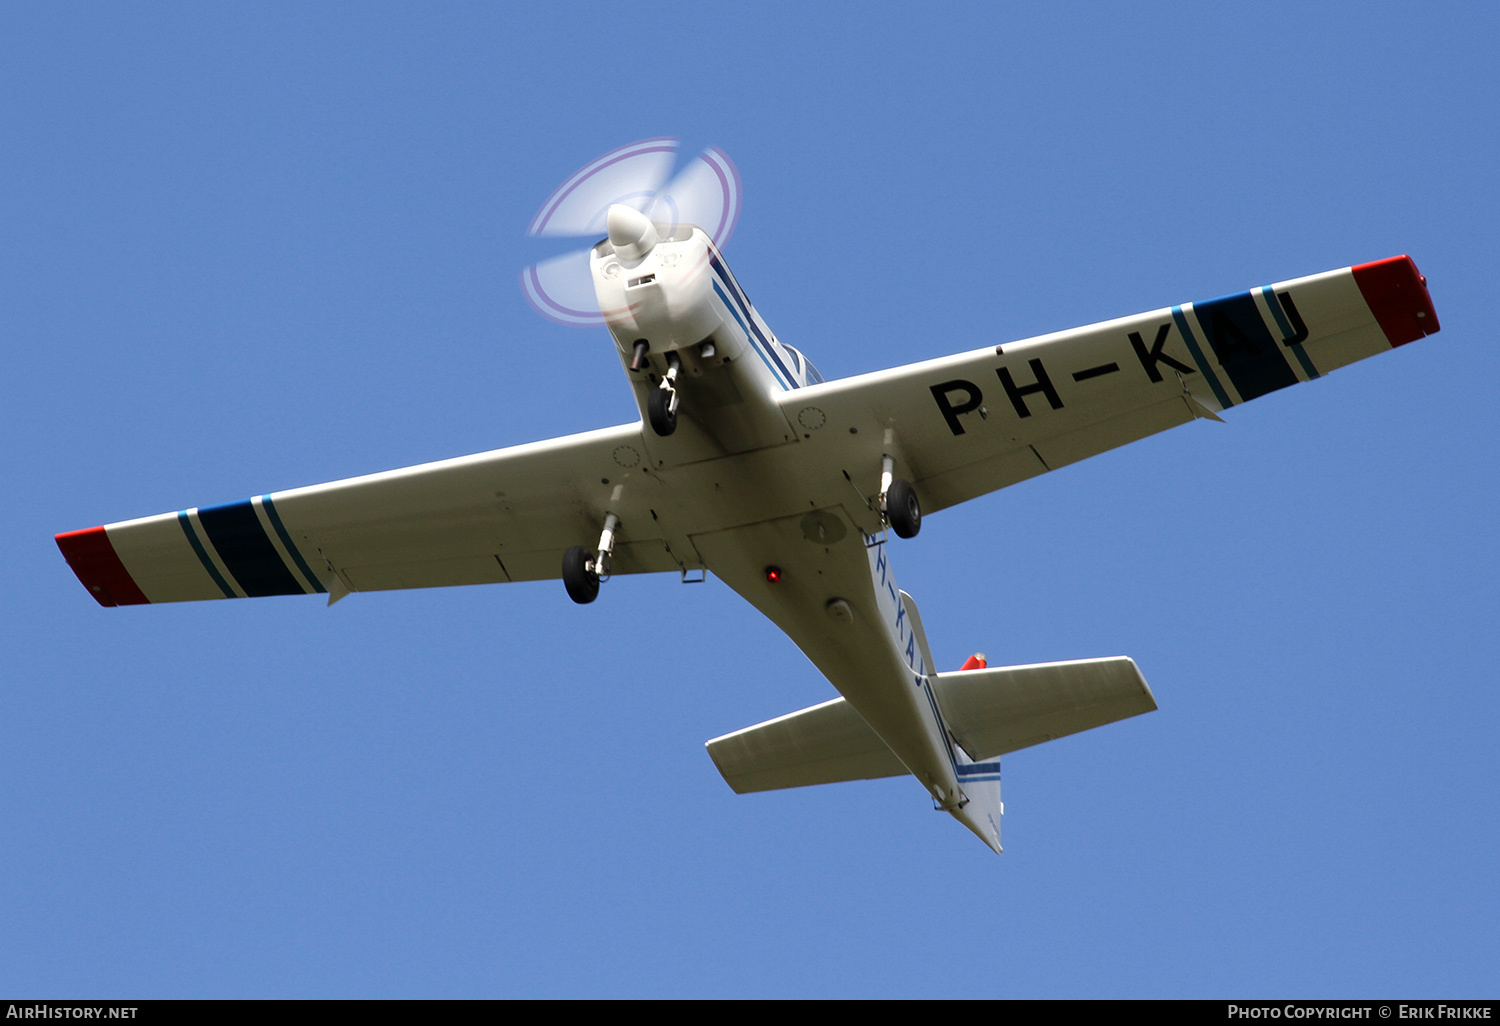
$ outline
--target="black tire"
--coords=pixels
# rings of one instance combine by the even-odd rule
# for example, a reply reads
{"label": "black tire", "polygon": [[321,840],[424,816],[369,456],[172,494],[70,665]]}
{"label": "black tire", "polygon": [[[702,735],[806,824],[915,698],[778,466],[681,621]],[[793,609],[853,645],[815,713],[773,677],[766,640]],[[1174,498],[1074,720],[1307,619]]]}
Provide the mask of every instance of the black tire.
{"label": "black tire", "polygon": [[918,498],[914,488],[908,481],[898,479],[892,482],[886,496],[886,511],[891,527],[900,538],[907,539],[915,537],[920,532],[922,515]]}
{"label": "black tire", "polygon": [[577,604],[588,604],[595,600],[599,594],[600,582],[598,576],[588,568],[587,564],[592,556],[591,551],[581,546],[572,546],[564,555],[562,566],[562,578],[569,597]]}
{"label": "black tire", "polygon": [[647,406],[648,418],[652,428],[660,436],[669,436],[674,432],[677,425],[677,415],[669,409],[669,394],[661,388],[653,388],[649,396]]}

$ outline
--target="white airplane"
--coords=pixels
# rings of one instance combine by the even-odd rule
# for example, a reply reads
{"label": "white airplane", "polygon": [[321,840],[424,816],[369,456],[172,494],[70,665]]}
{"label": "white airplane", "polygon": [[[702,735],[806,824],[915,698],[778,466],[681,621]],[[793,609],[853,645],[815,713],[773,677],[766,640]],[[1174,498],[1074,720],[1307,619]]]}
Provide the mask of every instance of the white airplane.
{"label": "white airplane", "polygon": [[740,182],[726,156],[710,149],[664,186],[676,143],[658,138],[618,149],[585,167],[552,196],[530,233],[608,236],[586,250],[536,265],[523,273],[523,288],[536,308],[564,324],[607,324],[642,415],[637,422],[470,456],[60,534],[56,543],[84,586],[102,606],[325,592],[330,603],[357,591],[559,579],[575,602],[588,603],[614,575],[673,571],[687,581],[715,574],[785,631],[843,697],[710,740],[707,752],[736,793],[912,774],[934,801],[999,853],[1002,754],[1155,709],[1155,699],[1132,659],[1121,657],[991,668],[978,655],[953,673],[937,670],[914,600],[896,587],[890,537],[915,538],[923,516],[1197,418],[1213,419],[1232,406],[1436,332],[1440,326],[1424,280],[1409,257],[1401,256],[832,382],[768,328],[720,254],[739,212]]}

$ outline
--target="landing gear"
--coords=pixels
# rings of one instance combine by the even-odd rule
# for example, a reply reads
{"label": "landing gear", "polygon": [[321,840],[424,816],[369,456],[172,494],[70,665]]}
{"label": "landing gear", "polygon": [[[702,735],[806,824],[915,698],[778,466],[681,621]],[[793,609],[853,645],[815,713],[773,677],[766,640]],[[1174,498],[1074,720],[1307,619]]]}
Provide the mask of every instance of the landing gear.
{"label": "landing gear", "polygon": [[648,398],[647,407],[648,420],[656,434],[663,437],[671,435],[677,426],[677,413],[679,402],[676,381],[681,365],[679,356],[674,352],[667,355],[668,370],[657,389],[653,390]]}
{"label": "landing gear", "polygon": [[572,546],[564,555],[562,567],[562,578],[569,597],[577,604],[589,604],[597,598],[600,586],[599,576],[594,572],[592,554],[589,550],[582,546]]}
{"label": "landing gear", "polygon": [[675,393],[671,394],[659,388],[651,391],[647,404],[648,419],[654,432],[660,436],[669,436],[674,432],[677,425],[677,418],[675,410]]}
{"label": "landing gear", "polygon": [[569,597],[578,604],[592,603],[598,596],[601,581],[608,579],[611,557],[619,521],[615,514],[607,512],[603,530],[596,550],[590,550],[582,546],[573,546],[566,551],[563,559],[561,575]]}
{"label": "landing gear", "polygon": [[893,479],[894,458],[887,454],[882,457],[882,471],[879,501],[881,510],[890,526],[900,538],[907,539],[914,537],[919,533],[921,525],[921,511],[919,501],[913,485],[902,479]]}
{"label": "landing gear", "polygon": [[921,509],[915,489],[907,481],[898,479],[893,481],[886,495],[886,514],[892,528],[900,538],[908,539],[916,536],[921,528]]}

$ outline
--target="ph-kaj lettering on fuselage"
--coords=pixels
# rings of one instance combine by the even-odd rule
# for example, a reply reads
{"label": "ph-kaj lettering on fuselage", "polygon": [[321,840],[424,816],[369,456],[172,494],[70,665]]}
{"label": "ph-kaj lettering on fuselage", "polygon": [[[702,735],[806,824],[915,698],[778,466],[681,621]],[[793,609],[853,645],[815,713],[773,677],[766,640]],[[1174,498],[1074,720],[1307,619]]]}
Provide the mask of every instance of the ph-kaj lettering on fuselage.
{"label": "ph-kaj lettering on fuselage", "polygon": [[929,671],[912,630],[887,558],[884,541],[868,546],[871,573],[883,622],[889,632],[898,652],[901,653],[914,677],[913,684],[922,686]]}

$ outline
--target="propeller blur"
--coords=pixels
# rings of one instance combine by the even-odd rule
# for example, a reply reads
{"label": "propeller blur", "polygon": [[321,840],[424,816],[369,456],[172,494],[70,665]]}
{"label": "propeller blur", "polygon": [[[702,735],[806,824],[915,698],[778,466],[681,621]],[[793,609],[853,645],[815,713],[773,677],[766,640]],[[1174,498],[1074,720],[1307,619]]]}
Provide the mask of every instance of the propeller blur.
{"label": "propeller blur", "polygon": [[[738,172],[726,154],[715,148],[705,149],[668,182],[677,155],[678,141],[672,138],[653,138],[618,148],[584,166],[561,185],[543,205],[526,232],[531,236],[597,237],[609,231],[609,212],[616,207],[637,211],[653,222],[665,226],[669,236],[685,225],[698,226],[721,251],[726,246],[739,218],[742,190]],[[587,248],[529,266],[521,275],[523,291],[534,309],[556,323],[585,327],[604,323],[604,316],[594,302]]]}

